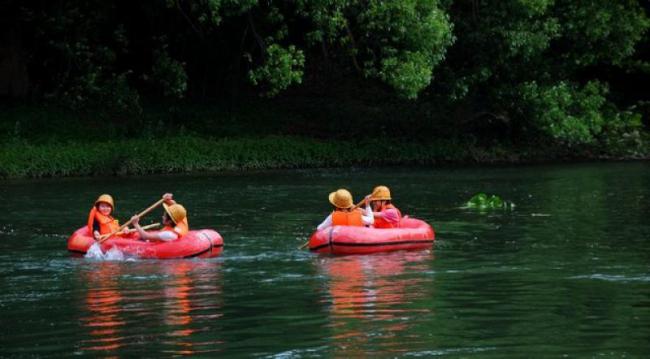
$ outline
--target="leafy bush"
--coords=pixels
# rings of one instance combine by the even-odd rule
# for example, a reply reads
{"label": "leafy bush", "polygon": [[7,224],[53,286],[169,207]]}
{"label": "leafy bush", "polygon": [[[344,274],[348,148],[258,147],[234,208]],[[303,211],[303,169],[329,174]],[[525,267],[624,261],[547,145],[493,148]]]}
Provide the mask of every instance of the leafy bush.
{"label": "leafy bush", "polygon": [[607,120],[604,116],[603,110],[606,103],[605,95],[607,91],[607,87],[596,81],[588,82],[583,88],[562,81],[553,85],[540,86],[535,82],[529,82],[520,86],[520,93],[524,116],[528,117],[532,124],[547,135],[555,139],[571,145],[592,143],[601,132]]}
{"label": "leafy bush", "polygon": [[[0,177],[8,178],[89,175],[114,175],[203,171],[325,167],[413,164],[431,164],[444,162],[475,161],[480,150],[463,143],[441,140],[429,143],[395,142],[385,139],[370,139],[356,144],[344,141],[321,141],[297,137],[279,136],[212,140],[191,136],[180,137],[96,142],[55,143],[35,145],[21,140],[0,145]],[[499,157],[484,151],[481,156],[484,161]]]}
{"label": "leafy bush", "polygon": [[250,71],[249,76],[252,83],[256,85],[261,84],[265,84],[267,88],[265,95],[269,97],[274,96],[294,83],[302,83],[302,78],[305,58],[303,52],[292,45],[285,48],[277,44],[271,44],[267,50],[267,57],[265,63],[259,67]]}
{"label": "leafy bush", "polygon": [[359,31],[362,35],[360,41],[365,45],[365,50],[360,52],[364,59],[364,70],[367,76],[377,77],[395,89],[398,95],[413,99],[431,83],[433,70],[445,57],[447,49],[453,42],[452,25],[447,15],[439,6],[438,1],[409,0],[411,1],[370,1],[368,6],[358,15]]}
{"label": "leafy bush", "polygon": [[179,98],[183,98],[187,89],[187,75],[182,64],[170,57],[165,48],[159,50],[154,53],[154,64],[152,70],[153,79],[162,90],[165,97]]}
{"label": "leafy bush", "polygon": [[476,209],[480,210],[495,209],[512,209],[515,207],[514,203],[505,201],[498,196],[494,195],[488,195],[484,193],[478,193],[471,198],[466,204],[466,208]]}
{"label": "leafy bush", "polygon": [[601,153],[609,155],[619,155],[642,156],[646,153],[648,144],[643,137],[643,126],[641,122],[641,115],[630,111],[619,111],[612,103],[607,100],[608,86],[596,81],[591,81],[581,88],[574,84],[563,82],[552,85],[541,86],[534,82],[525,83],[519,87],[519,94],[521,101],[516,101],[520,106],[520,113],[529,119],[529,125],[540,131],[545,135],[569,146],[584,145],[589,145]]}

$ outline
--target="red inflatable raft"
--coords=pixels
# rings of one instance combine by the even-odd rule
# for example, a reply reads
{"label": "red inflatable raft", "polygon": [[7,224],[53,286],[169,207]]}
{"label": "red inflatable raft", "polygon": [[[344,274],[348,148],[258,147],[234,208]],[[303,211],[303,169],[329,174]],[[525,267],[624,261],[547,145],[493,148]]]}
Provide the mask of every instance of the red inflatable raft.
{"label": "red inflatable raft", "polygon": [[[207,229],[193,230],[180,239],[168,242],[148,242],[139,240],[139,234],[132,233],[124,237],[117,237],[110,238],[101,244],[101,250],[105,253],[112,248],[116,248],[126,255],[146,259],[170,259],[198,257],[203,258],[216,257],[223,251],[223,240],[219,233],[213,230]],[[89,232],[87,227],[82,227],[73,233],[68,240],[68,250],[77,253],[85,254],[92,245],[96,242]]]}
{"label": "red inflatable raft", "polygon": [[419,250],[432,248],[435,237],[432,227],[424,221],[412,218],[404,217],[400,223],[400,228],[381,229],[352,226],[334,226],[315,232],[309,240],[309,250],[319,253],[344,254],[362,254],[400,250]]}

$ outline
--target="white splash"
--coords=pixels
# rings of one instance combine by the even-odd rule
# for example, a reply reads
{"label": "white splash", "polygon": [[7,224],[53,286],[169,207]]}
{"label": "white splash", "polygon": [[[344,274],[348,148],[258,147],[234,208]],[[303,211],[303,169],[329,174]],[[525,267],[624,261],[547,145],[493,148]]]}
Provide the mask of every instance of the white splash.
{"label": "white splash", "polygon": [[90,259],[103,259],[103,253],[98,243],[93,243],[87,251],[84,257]]}
{"label": "white splash", "polygon": [[107,260],[116,261],[124,261],[125,257],[123,253],[118,249],[115,247],[110,248],[105,255],[105,259]]}
{"label": "white splash", "polygon": [[125,257],[123,253],[118,249],[114,247],[110,249],[105,253],[103,253],[99,244],[95,242],[88,250],[85,256],[85,258],[97,260],[118,261],[124,261]]}

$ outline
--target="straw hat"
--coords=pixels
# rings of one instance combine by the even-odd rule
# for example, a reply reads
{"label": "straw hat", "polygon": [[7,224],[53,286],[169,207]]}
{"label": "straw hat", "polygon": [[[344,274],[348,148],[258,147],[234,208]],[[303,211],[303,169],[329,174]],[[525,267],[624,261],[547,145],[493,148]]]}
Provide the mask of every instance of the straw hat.
{"label": "straw hat", "polygon": [[371,195],[371,200],[391,200],[391,196],[390,191],[387,186],[378,186],[373,189],[373,191]]}
{"label": "straw hat", "polygon": [[186,218],[186,210],[182,205],[178,204],[168,205],[164,203],[163,202],[163,207],[166,212],[174,223],[177,224],[181,221]]}
{"label": "straw hat", "polygon": [[95,202],[95,206],[99,203],[101,202],[109,204],[113,209],[114,210],[115,209],[114,205],[114,201],[111,195],[107,194],[101,194]]}
{"label": "straw hat", "polygon": [[329,202],[333,205],[338,208],[345,209],[349,208],[353,206],[353,200],[352,196],[350,192],[344,189],[338,189],[338,190],[329,194]]}

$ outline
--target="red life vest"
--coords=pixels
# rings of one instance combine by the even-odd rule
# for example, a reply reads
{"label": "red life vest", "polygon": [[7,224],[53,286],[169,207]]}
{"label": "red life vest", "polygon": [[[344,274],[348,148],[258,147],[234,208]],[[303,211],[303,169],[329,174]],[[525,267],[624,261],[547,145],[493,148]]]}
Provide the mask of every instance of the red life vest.
{"label": "red life vest", "polygon": [[362,210],[357,208],[349,212],[345,211],[332,211],[332,226],[338,225],[353,226],[364,226],[362,219]]}
{"label": "red life vest", "polygon": [[398,228],[402,217],[401,211],[391,204],[388,204],[383,207],[380,212],[383,212],[387,209],[393,209],[397,211],[399,220],[396,222],[390,222],[381,217],[375,217],[374,220],[374,227],[377,228]]}
{"label": "red life vest", "polygon": [[89,232],[93,233],[94,229],[94,225],[96,222],[99,226],[99,230],[100,234],[107,234],[115,232],[120,228],[118,221],[109,215],[107,216],[99,212],[96,207],[93,207],[90,212],[88,218],[87,224]]}
{"label": "red life vest", "polygon": [[188,223],[187,218],[184,218],[181,222],[177,224],[173,227],[168,225],[168,226],[163,227],[162,231],[170,231],[174,232],[178,234],[178,238],[176,239],[179,239],[184,236],[189,232],[189,227]]}

